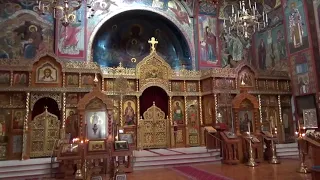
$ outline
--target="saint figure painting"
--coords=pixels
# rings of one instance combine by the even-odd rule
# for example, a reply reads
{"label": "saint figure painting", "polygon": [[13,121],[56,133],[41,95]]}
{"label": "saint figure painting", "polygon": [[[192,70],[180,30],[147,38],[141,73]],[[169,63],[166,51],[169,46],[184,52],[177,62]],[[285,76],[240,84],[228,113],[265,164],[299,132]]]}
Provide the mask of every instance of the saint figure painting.
{"label": "saint figure painting", "polygon": [[102,111],[100,112],[88,112],[86,113],[87,131],[87,137],[89,140],[98,139],[102,139],[106,137],[107,136],[106,121],[106,112]]}

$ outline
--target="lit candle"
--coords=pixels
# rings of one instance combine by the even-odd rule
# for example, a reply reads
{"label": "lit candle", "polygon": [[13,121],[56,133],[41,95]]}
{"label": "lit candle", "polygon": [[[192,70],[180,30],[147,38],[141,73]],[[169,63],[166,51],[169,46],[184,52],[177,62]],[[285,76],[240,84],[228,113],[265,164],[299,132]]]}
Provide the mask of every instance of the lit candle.
{"label": "lit candle", "polygon": [[250,122],[248,122],[248,129],[249,135],[251,133],[250,126]]}
{"label": "lit candle", "polygon": [[232,4],[232,14],[234,14],[234,6]]}
{"label": "lit candle", "polygon": [[242,8],[242,1],[239,1],[240,7],[241,10]]}
{"label": "lit candle", "polygon": [[223,26],[226,27],[226,22],[224,18]]}
{"label": "lit candle", "polygon": [[256,10],[257,9],[256,6],[256,1],[255,4],[254,9]]}
{"label": "lit candle", "polygon": [[251,8],[251,1],[249,0],[249,8]]}

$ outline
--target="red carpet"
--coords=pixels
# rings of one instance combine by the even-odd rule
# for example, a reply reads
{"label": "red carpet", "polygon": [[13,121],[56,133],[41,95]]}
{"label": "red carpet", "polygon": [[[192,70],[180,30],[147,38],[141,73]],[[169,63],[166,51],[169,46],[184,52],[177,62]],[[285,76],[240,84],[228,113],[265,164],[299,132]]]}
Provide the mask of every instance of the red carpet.
{"label": "red carpet", "polygon": [[211,173],[209,173],[205,171],[189,166],[180,166],[171,168],[186,176],[193,180],[231,180],[230,178],[224,177],[223,176]]}

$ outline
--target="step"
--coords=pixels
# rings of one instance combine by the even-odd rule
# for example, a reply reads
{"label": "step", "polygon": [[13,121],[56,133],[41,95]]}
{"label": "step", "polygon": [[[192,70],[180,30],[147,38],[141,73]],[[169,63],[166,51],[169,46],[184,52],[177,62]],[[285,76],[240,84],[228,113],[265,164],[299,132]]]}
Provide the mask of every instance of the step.
{"label": "step", "polygon": [[180,159],[189,158],[205,158],[220,155],[220,152],[218,151],[212,151],[214,152],[203,153],[185,154],[168,155],[152,156],[139,157],[135,157],[135,162],[152,161],[170,160]]}
{"label": "step", "polygon": [[[23,177],[30,176],[41,176],[46,175],[46,177],[50,176],[51,172],[51,158],[36,158],[38,159],[33,159],[22,161],[16,160],[2,161],[0,164],[0,179],[10,178],[19,179]],[[59,166],[57,162],[52,165],[53,168],[57,168]]]}

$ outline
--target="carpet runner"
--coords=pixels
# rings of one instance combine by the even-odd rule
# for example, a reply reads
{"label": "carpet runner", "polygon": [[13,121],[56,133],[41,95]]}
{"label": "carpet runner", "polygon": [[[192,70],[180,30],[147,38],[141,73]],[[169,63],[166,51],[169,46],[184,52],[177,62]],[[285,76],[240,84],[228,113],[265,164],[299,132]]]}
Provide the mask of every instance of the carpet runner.
{"label": "carpet runner", "polygon": [[173,167],[172,169],[176,171],[193,180],[232,180],[232,179],[219,175],[207,172],[190,166],[181,166],[177,167]]}

